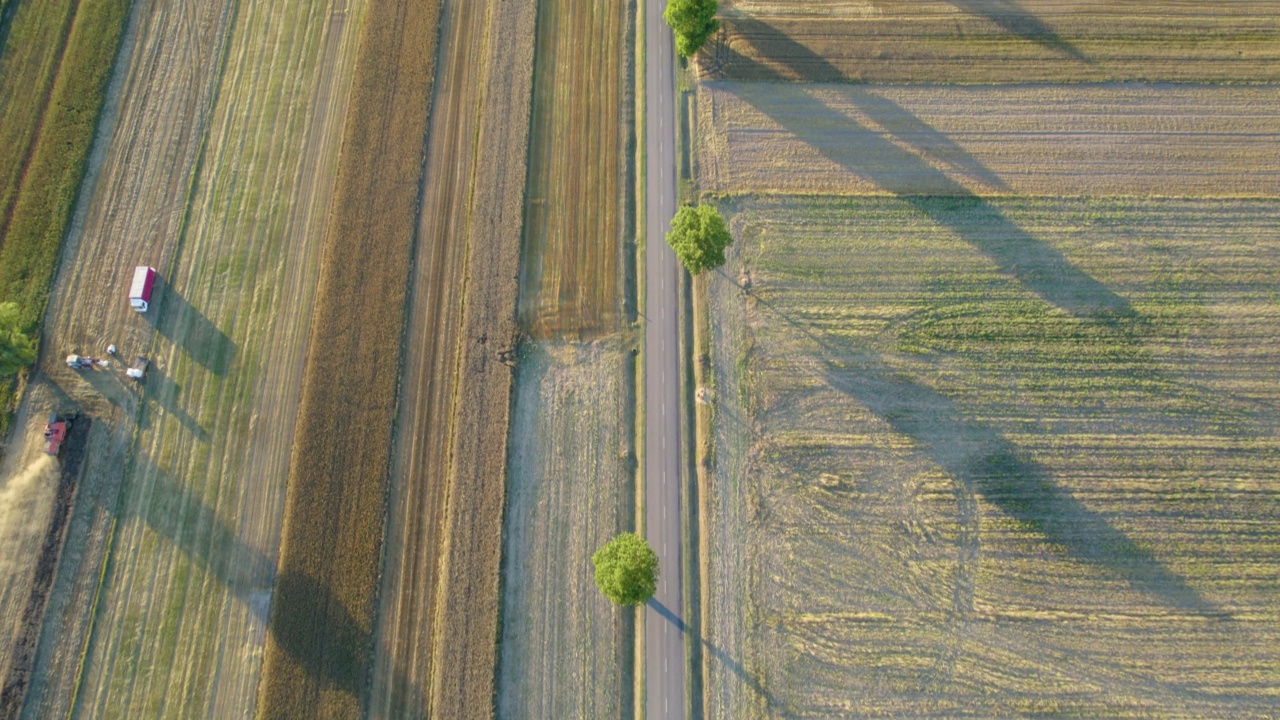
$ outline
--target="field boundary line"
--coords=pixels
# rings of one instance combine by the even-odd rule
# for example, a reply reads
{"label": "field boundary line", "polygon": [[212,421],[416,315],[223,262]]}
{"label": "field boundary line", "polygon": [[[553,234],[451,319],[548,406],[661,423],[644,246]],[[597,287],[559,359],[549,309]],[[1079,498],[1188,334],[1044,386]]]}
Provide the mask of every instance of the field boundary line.
{"label": "field boundary line", "polygon": [[[636,138],[634,199],[635,213],[636,321],[636,354],[634,367],[636,391],[633,396],[634,412],[633,432],[636,461],[634,476],[634,521],[637,531],[645,527],[645,474],[647,465],[646,442],[646,361],[648,349],[644,339],[644,325],[647,321],[646,265],[645,258],[649,239],[646,233],[647,203],[647,108],[646,85],[647,81],[646,52],[646,1],[640,0],[635,3],[635,70],[632,91],[634,98],[634,133]],[[645,613],[637,610],[633,628],[633,698],[633,713],[635,720],[644,720],[646,703],[645,626]]]}

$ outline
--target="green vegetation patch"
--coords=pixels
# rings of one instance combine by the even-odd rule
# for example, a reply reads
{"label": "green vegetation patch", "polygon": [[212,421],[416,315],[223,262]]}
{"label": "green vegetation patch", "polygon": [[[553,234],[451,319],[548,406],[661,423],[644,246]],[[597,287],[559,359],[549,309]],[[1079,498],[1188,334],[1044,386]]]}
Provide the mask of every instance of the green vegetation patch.
{"label": "green vegetation patch", "polygon": [[[19,303],[21,328],[34,333],[44,314],[60,248],[85,169],[110,74],[131,4],[128,0],[84,0],[75,6],[74,20],[67,17],[69,3],[25,3],[16,10],[0,66],[0,106],[6,109],[0,119],[0,300]],[[11,385],[6,384],[0,387],[0,436],[6,430],[13,401]]]}
{"label": "green vegetation patch", "polygon": [[715,384],[716,465],[708,505],[708,717],[800,716],[966,714],[997,716],[1035,712],[1114,717],[1156,714],[1265,716],[1280,678],[1280,486],[1280,276],[1280,201],[1075,199],[866,198],[862,199],[745,199],[724,204],[738,243],[710,289]]}

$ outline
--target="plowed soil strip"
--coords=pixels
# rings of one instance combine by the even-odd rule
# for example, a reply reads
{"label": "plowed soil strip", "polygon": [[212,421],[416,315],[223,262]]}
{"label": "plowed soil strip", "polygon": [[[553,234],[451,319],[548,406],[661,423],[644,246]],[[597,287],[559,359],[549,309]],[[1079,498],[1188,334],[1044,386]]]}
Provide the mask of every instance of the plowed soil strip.
{"label": "plowed soil strip", "polygon": [[30,680],[40,629],[65,535],[66,525],[74,499],[84,455],[91,419],[84,417],[73,423],[64,446],[53,513],[35,569],[35,574],[12,653],[0,698],[0,719],[10,720],[19,716]]}
{"label": "plowed soil strip", "polygon": [[704,189],[720,192],[940,195],[998,194],[1049,195],[1262,196],[1280,194],[1280,86],[1093,85],[962,87],[906,87],[713,82],[701,85],[701,161]]}
{"label": "plowed soil strip", "polygon": [[1205,3],[1194,0],[1169,0],[1156,5],[1139,0],[890,0],[871,3],[842,0],[730,0],[721,4],[723,31],[699,58],[705,71],[721,79],[883,82],[984,83],[1141,81],[1212,82],[1275,82],[1280,80],[1280,6],[1268,0]]}
{"label": "plowed soil strip", "polygon": [[441,73],[432,114],[423,202],[392,485],[371,717],[487,717],[491,715],[498,615],[498,579],[510,370],[499,361],[515,340],[515,309],[532,65],[534,5],[507,0],[449,3],[442,21]]}
{"label": "plowed soil strip", "polygon": [[358,715],[369,664],[396,386],[422,150],[433,75],[439,4],[386,0],[369,5],[355,73],[330,223],[327,229],[287,495],[280,558],[258,708],[261,717],[350,717]]}

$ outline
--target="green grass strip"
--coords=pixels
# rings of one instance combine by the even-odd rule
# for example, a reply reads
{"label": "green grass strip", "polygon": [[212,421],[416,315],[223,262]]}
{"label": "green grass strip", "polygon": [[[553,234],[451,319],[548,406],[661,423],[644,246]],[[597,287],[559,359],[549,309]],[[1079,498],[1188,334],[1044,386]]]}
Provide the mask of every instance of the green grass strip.
{"label": "green grass strip", "polygon": [[[60,40],[64,29],[56,23],[45,23],[44,28],[54,36],[27,33],[30,29],[15,22],[0,64],[7,72],[11,58],[29,56],[32,48],[43,47],[54,57],[61,50],[61,60],[48,60],[43,64],[56,69],[49,100],[34,141],[3,237],[0,241],[0,301],[15,301],[20,305],[22,326],[29,332],[36,331],[45,311],[60,249],[85,170],[113,64],[129,12],[130,0],[82,0],[70,25],[63,51]],[[0,387],[0,433],[6,432],[13,404],[14,386]],[[3,121],[30,122],[21,110],[11,116],[11,111],[24,105],[23,101],[7,104]],[[28,88],[38,88],[39,78]],[[12,137],[0,131],[0,138]]]}

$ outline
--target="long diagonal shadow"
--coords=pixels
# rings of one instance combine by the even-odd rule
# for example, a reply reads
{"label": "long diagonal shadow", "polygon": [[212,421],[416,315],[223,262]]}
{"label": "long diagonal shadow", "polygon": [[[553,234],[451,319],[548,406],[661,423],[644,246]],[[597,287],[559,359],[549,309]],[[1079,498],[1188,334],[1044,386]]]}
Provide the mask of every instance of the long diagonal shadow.
{"label": "long diagonal shadow", "polygon": [[[1097,566],[1181,611],[1216,618],[1230,617],[1203,598],[1185,579],[1165,567],[1159,560],[1069,493],[1056,486],[1049,472],[1040,464],[1022,457],[1017,447],[993,427],[969,417],[951,398],[892,369],[875,351],[843,345],[847,341],[822,336],[751,290],[751,299],[808,339],[817,349],[821,377],[828,386],[852,398],[890,425],[897,432],[915,441],[921,450],[968,489],[977,492],[1009,516],[1074,558]],[[732,278],[720,270],[723,281],[736,284]]]}
{"label": "long diagonal shadow", "polygon": [[947,0],[953,5],[965,13],[985,18],[1010,34],[1038,44],[1073,60],[1092,65],[1090,60],[1075,47],[1064,39],[1035,14],[1025,8],[1016,0]]}
{"label": "long diagonal shadow", "polygon": [[[770,82],[767,94],[759,92],[757,83],[727,83],[723,87],[771,119],[790,134],[848,172],[861,176],[885,191],[900,198],[986,255],[1001,270],[1053,305],[1081,318],[1141,320],[1127,301],[1070,262],[1061,252],[1017,226],[997,209],[951,176],[947,170],[965,175],[1001,190],[1008,190],[1002,180],[969,153],[896,102],[861,87],[850,86],[847,90],[858,111],[867,117],[874,127],[825,104],[809,86]],[[758,20],[751,20],[758,28],[757,35],[769,37],[759,48],[776,52],[779,63],[828,64],[826,60]],[[847,134],[831,137],[830,128],[847,129]],[[743,64],[753,61],[738,55]]]}
{"label": "long diagonal shadow", "polygon": [[651,597],[645,604],[673,625],[677,631],[688,636],[707,650],[710,654],[736,677],[761,697],[775,714],[784,717],[793,715],[778,698],[766,689],[761,681],[749,672],[726,652],[697,633],[673,612],[657,599]]}

